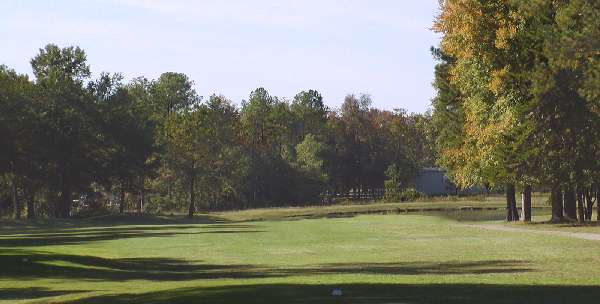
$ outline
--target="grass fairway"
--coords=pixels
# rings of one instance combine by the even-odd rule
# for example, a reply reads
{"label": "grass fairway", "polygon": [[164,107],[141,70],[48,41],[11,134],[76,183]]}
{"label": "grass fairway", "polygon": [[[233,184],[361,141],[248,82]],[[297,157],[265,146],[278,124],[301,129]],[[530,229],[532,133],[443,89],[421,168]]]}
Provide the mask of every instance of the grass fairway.
{"label": "grass fairway", "polygon": [[[109,218],[93,221],[75,221],[38,223],[29,227],[4,223],[0,238],[0,303],[572,303],[576,301],[596,303],[600,300],[600,242],[559,236],[489,230],[469,225],[499,224],[489,215],[480,217],[487,221],[471,222],[478,217],[467,216],[468,221],[457,221],[446,212],[412,214],[366,215],[331,218],[327,217],[287,220],[290,210],[281,210],[279,218],[269,210],[269,219],[257,220],[255,211],[249,211],[244,221],[244,212],[219,214],[219,219],[206,217],[192,221],[164,218]],[[331,297],[332,288],[342,288],[343,297]],[[462,211],[467,215],[475,211]]]}

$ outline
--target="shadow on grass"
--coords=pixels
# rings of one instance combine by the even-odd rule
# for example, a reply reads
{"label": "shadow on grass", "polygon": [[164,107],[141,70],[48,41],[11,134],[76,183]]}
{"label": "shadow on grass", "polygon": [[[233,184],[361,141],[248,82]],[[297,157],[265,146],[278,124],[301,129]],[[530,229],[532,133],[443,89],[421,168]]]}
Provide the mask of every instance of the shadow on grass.
{"label": "shadow on grass", "polygon": [[0,235],[6,235],[28,233],[40,233],[50,231],[60,231],[74,229],[80,229],[100,227],[112,227],[128,225],[145,226],[177,226],[188,225],[211,224],[229,224],[233,222],[215,216],[205,215],[198,215],[193,218],[189,218],[185,216],[162,216],[152,215],[115,214],[88,218],[70,218],[66,219],[50,218],[39,218],[32,220],[26,220],[0,219]]}
{"label": "shadow on grass", "polygon": [[0,288],[0,300],[22,300],[43,298],[48,297],[59,296],[74,293],[83,293],[89,291],[83,290],[52,290],[45,288],[33,287],[28,288]]}
{"label": "shadow on grass", "polygon": [[586,223],[580,223],[574,220],[567,220],[567,218],[564,222],[554,223],[549,220],[547,221],[540,221],[527,223],[527,225],[538,226],[545,226],[561,228],[577,228],[596,227],[600,227],[600,221],[594,221],[596,220],[588,221],[584,222]]}
{"label": "shadow on grass", "polygon": [[441,211],[431,212],[424,215],[437,217],[454,221],[461,222],[472,222],[495,221],[503,221],[506,217],[506,210],[449,210],[447,211]]}
{"label": "shadow on grass", "polygon": [[469,274],[474,275],[483,274],[516,273],[535,271],[528,262],[513,260],[486,260],[482,261],[460,262],[449,261],[440,263],[422,262],[398,263],[350,263],[322,264],[315,268],[301,269],[292,270],[294,273],[303,272],[310,274],[378,274],[401,275],[462,275]]}
{"label": "shadow on grass", "polygon": [[[345,284],[333,286],[305,284],[265,284],[203,288],[185,288],[138,294],[125,294],[91,297],[78,300],[70,303],[143,303],[147,304],[168,303],[303,303],[356,303],[360,304],[407,303],[491,303],[495,304],[518,303],[596,303],[600,295],[600,288],[589,286],[554,286],[475,284],[432,284],[414,285],[402,284]],[[333,287],[342,289],[344,295],[337,297],[330,296]]]}
{"label": "shadow on grass", "polygon": [[207,224],[202,226],[186,225],[141,226],[109,227],[85,228],[72,228],[49,230],[44,230],[37,232],[27,231],[19,233],[14,232],[5,234],[0,234],[0,248],[5,247],[26,247],[39,246],[62,245],[83,244],[91,242],[133,238],[158,237],[169,237],[179,235],[210,234],[230,234],[253,233],[261,233],[266,231],[261,230],[257,230],[258,226],[254,225],[230,224]]}
{"label": "shadow on grass", "polygon": [[[477,210],[467,209],[465,210],[454,210],[438,211],[422,213],[422,215],[433,216],[437,217],[451,220],[459,222],[476,222],[499,221],[504,221],[506,218],[506,211],[503,209],[489,209]],[[551,212],[548,208],[534,208],[533,211],[534,215],[549,215]]]}
{"label": "shadow on grass", "polygon": [[90,256],[57,254],[14,250],[7,254],[0,255],[0,265],[4,265],[0,271],[1,278],[22,279],[31,279],[55,278],[75,280],[117,281],[136,280],[140,279],[158,281],[177,281],[199,279],[239,278],[253,278],[266,276],[262,272],[254,271],[254,267],[247,265],[219,265],[195,263],[185,260],[161,258],[133,258],[111,259]]}
{"label": "shadow on grass", "polygon": [[90,256],[57,254],[49,253],[14,250],[0,256],[0,265],[4,265],[0,271],[0,277],[7,279],[22,280],[31,278],[40,279],[55,278],[75,280],[119,281],[135,280],[174,281],[205,279],[219,279],[228,278],[233,279],[266,278],[335,274],[375,274],[398,275],[450,275],[508,273],[518,273],[534,271],[526,262],[507,260],[494,260],[467,262],[426,263],[422,262],[410,263],[381,263],[323,264],[306,267],[290,268],[275,268],[266,266],[244,265],[216,265],[177,259],[155,258],[140,258],[110,259]]}

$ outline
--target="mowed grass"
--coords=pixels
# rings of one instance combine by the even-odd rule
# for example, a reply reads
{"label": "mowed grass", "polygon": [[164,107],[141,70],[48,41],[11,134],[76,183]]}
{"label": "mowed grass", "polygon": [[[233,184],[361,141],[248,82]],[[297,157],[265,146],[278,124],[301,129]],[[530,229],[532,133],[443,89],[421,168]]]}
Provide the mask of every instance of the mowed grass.
{"label": "mowed grass", "polygon": [[[571,303],[575,301],[597,302],[600,297],[600,242],[532,233],[491,231],[468,225],[499,223],[503,212],[490,210],[421,212],[380,215],[357,215],[344,208],[358,208],[347,206],[325,212],[320,208],[261,210],[203,215],[194,220],[172,217],[109,217],[92,220],[48,221],[28,225],[4,221],[0,239],[0,303]],[[330,296],[334,288],[342,288],[343,296]],[[457,202],[445,202],[449,206]]]}

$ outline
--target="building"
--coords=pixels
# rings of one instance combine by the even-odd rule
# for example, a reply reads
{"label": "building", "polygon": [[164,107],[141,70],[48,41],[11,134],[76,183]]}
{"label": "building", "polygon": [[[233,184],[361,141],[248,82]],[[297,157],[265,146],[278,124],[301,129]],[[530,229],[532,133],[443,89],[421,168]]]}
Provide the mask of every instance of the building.
{"label": "building", "polygon": [[468,195],[481,194],[486,192],[485,188],[481,187],[472,187],[468,189],[460,190],[450,180],[446,175],[446,171],[440,168],[422,168],[413,180],[412,184],[416,190],[429,196],[462,195]]}

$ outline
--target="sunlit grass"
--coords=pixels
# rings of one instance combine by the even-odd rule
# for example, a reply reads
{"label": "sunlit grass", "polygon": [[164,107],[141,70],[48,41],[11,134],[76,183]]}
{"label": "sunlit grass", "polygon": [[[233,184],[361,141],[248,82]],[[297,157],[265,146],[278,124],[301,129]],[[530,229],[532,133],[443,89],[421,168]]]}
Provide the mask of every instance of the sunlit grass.
{"label": "sunlit grass", "polygon": [[[328,214],[364,206],[337,206],[318,208],[294,208],[221,213],[201,216],[194,220],[179,218],[139,218],[130,226],[126,217],[110,217],[67,223],[47,222],[35,228],[6,228],[0,236],[0,302],[11,303],[479,303],[565,303],[576,300],[593,301],[600,297],[600,242],[530,233],[492,231],[468,226],[475,223],[502,225],[503,210],[412,212],[405,214],[367,215],[332,217]],[[338,287],[344,291],[343,297],[330,296],[331,290]],[[509,225],[537,229],[545,225]],[[457,207],[464,202],[446,202],[446,206]],[[401,204],[419,209],[423,203]]]}

